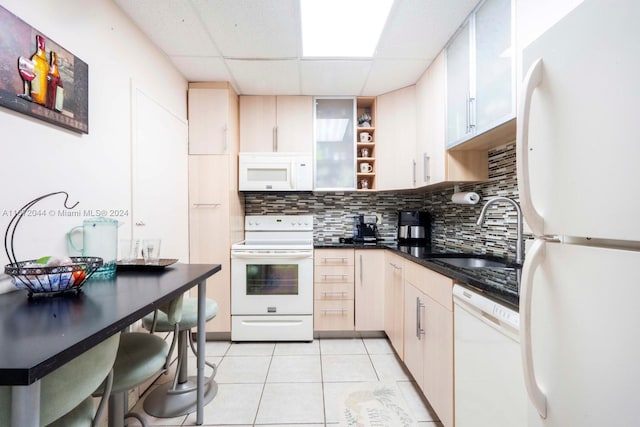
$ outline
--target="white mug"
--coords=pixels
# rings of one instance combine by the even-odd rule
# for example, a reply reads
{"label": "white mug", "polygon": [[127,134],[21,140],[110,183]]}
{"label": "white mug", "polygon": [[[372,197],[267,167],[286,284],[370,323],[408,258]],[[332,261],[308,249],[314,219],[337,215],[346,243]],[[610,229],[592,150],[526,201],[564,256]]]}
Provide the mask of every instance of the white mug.
{"label": "white mug", "polygon": [[371,135],[367,132],[364,132],[360,133],[360,141],[363,142],[371,142],[373,139]]}
{"label": "white mug", "polygon": [[360,171],[363,173],[368,173],[373,171],[373,168],[371,164],[367,163],[361,163],[360,166]]}

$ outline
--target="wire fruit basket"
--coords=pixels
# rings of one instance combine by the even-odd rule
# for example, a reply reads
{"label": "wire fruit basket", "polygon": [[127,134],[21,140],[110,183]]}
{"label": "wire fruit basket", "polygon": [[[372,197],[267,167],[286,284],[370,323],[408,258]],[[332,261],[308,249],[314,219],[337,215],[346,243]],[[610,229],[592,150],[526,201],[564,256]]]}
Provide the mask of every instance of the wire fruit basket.
{"label": "wire fruit basket", "polygon": [[46,295],[51,296],[72,291],[79,293],[82,286],[103,263],[102,257],[72,257],[44,264],[37,260],[17,261],[14,249],[14,238],[17,226],[25,213],[38,202],[48,197],[59,194],[65,194],[64,208],[73,209],[78,203],[68,206],[69,194],[63,191],[43,195],[29,202],[16,213],[9,223],[5,233],[5,250],[10,262],[4,269],[5,274],[11,276],[13,284],[17,287],[28,291],[28,297],[31,298],[35,295]]}

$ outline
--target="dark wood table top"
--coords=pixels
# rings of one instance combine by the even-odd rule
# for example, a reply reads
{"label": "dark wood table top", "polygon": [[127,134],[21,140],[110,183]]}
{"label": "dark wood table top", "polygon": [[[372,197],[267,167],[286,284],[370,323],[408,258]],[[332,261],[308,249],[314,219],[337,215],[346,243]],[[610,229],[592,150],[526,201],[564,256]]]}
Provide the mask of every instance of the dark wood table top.
{"label": "dark wood table top", "polygon": [[52,297],[35,296],[30,300],[22,290],[0,295],[0,385],[30,385],[108,337],[124,329],[131,324],[219,271],[222,267],[217,264],[173,264],[165,269],[157,271],[118,271],[115,280],[91,280],[84,285],[79,295],[73,293]]}

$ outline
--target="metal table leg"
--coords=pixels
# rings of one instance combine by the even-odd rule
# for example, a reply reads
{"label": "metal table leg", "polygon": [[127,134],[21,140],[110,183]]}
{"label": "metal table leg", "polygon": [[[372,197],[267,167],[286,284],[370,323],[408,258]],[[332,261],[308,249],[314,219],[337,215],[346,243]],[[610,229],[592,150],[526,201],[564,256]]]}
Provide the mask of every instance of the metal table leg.
{"label": "metal table leg", "polygon": [[27,386],[12,386],[11,423],[11,427],[40,427],[40,400],[41,384],[39,380]]}
{"label": "metal table leg", "polygon": [[205,330],[206,318],[206,282],[204,280],[198,283],[198,324],[197,347],[197,402],[196,425],[203,425],[203,419],[204,395],[205,389],[204,379],[205,375],[205,342],[206,334]]}

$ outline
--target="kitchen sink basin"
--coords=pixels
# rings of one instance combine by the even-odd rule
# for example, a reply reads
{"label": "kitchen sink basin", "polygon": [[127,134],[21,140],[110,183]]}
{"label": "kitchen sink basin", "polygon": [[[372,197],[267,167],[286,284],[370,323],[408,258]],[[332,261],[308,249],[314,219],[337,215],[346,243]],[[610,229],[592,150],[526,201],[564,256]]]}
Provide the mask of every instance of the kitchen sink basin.
{"label": "kitchen sink basin", "polygon": [[467,268],[512,268],[512,266],[502,262],[483,258],[467,257],[462,257],[458,258],[452,257],[448,257],[446,258],[431,258],[432,261],[437,261],[451,265],[456,267]]}

